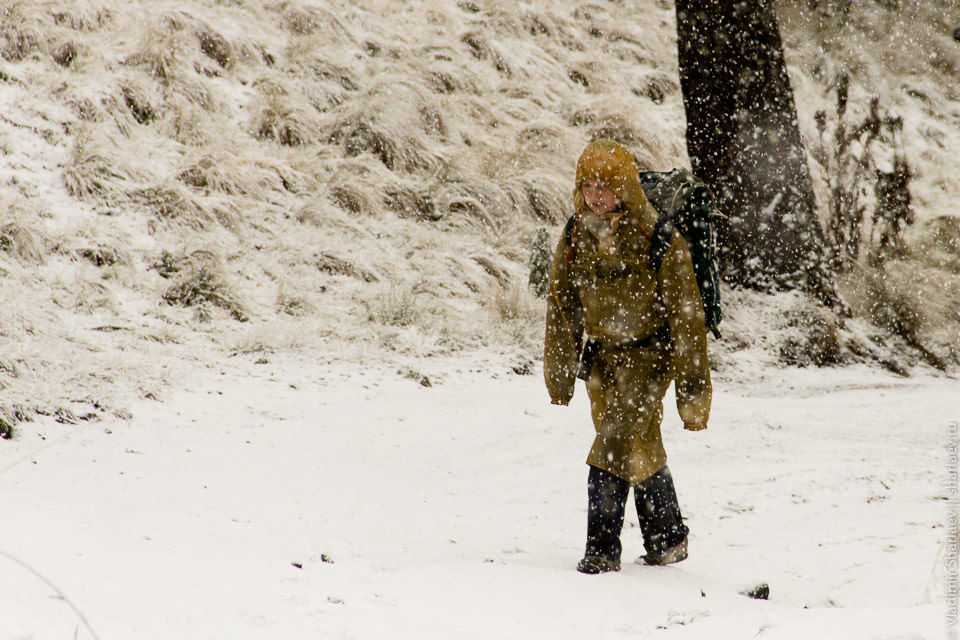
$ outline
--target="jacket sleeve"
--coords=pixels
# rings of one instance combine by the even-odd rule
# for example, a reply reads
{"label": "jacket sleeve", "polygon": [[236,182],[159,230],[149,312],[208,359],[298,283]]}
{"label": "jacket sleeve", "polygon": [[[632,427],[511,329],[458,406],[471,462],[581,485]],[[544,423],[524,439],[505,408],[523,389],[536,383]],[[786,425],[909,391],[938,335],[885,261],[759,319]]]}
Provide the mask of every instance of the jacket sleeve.
{"label": "jacket sleeve", "polygon": [[570,281],[569,266],[567,256],[568,244],[562,236],[555,253],[551,275],[551,284],[547,299],[545,340],[544,345],[544,375],[547,388],[553,404],[567,405],[573,396],[578,369],[583,331],[583,313],[578,294]]}
{"label": "jacket sleeve", "polygon": [[692,261],[685,242],[679,233],[675,233],[660,272],[662,299],[667,310],[672,342],[672,358],[675,371],[675,384],[677,408],[687,430],[699,430],[707,427],[712,395],[705,323],[700,294],[693,269]]}

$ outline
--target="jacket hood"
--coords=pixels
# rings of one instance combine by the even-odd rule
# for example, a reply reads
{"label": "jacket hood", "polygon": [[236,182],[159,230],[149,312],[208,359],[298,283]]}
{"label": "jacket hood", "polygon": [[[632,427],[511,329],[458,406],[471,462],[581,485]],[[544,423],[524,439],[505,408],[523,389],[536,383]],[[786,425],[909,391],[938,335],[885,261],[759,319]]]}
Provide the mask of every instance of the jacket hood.
{"label": "jacket hood", "polygon": [[608,139],[600,139],[587,144],[578,161],[574,196],[577,212],[587,211],[581,192],[582,184],[590,179],[601,182],[618,196],[625,208],[648,232],[652,230],[656,222],[656,212],[648,201],[641,185],[637,166],[634,157],[626,147],[616,141]]}

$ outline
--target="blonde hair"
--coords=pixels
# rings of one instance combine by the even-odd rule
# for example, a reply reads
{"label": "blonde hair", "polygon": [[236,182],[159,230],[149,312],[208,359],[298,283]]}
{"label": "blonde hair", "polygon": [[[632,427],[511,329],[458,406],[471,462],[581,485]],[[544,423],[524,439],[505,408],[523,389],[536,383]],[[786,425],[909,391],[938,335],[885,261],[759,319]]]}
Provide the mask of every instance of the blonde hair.
{"label": "blonde hair", "polygon": [[651,232],[657,218],[656,212],[648,201],[641,184],[636,160],[625,146],[611,139],[599,139],[588,144],[578,160],[573,198],[575,211],[578,216],[588,211],[582,192],[582,184],[588,180],[597,180],[613,191],[619,199],[622,207],[645,228],[646,232]]}

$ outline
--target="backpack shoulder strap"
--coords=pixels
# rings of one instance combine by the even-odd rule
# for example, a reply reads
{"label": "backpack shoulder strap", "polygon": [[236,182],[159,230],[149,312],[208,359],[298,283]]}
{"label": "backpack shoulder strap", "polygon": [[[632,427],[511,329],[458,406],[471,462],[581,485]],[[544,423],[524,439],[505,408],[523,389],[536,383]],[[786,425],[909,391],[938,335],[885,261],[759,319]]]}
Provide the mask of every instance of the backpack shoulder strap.
{"label": "backpack shoulder strap", "polygon": [[669,248],[675,226],[675,222],[672,217],[661,212],[656,223],[651,241],[649,257],[651,266],[655,272],[659,272],[661,265]]}
{"label": "backpack shoulder strap", "polygon": [[669,172],[646,172],[645,181],[649,185],[651,200],[659,214],[654,230],[650,250],[650,262],[655,272],[659,272],[660,268],[671,243],[672,237],[677,224],[676,215],[676,201],[685,185],[687,176],[680,170],[675,169]]}
{"label": "backpack shoulder strap", "polygon": [[563,233],[565,243],[569,246],[572,246],[574,226],[575,226],[577,216],[574,214],[570,216],[565,225]]}
{"label": "backpack shoulder strap", "polygon": [[568,220],[565,225],[563,233],[564,241],[567,247],[565,258],[568,262],[573,261],[576,257],[576,252],[575,243],[578,231],[578,216],[575,212]]}

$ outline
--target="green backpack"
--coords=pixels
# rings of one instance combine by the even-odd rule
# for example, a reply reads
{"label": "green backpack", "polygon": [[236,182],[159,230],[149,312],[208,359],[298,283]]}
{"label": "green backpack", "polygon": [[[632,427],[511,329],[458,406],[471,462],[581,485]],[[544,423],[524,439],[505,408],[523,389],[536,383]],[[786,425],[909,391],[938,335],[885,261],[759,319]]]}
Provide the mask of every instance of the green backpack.
{"label": "green backpack", "polygon": [[660,214],[655,226],[651,247],[650,260],[654,270],[658,271],[668,249],[674,229],[680,232],[687,243],[701,295],[706,325],[716,338],[720,338],[718,326],[722,319],[719,284],[719,271],[716,232],[716,219],[722,217],[713,207],[711,191],[687,169],[675,169],[669,172],[640,172],[641,184],[648,199]]}

